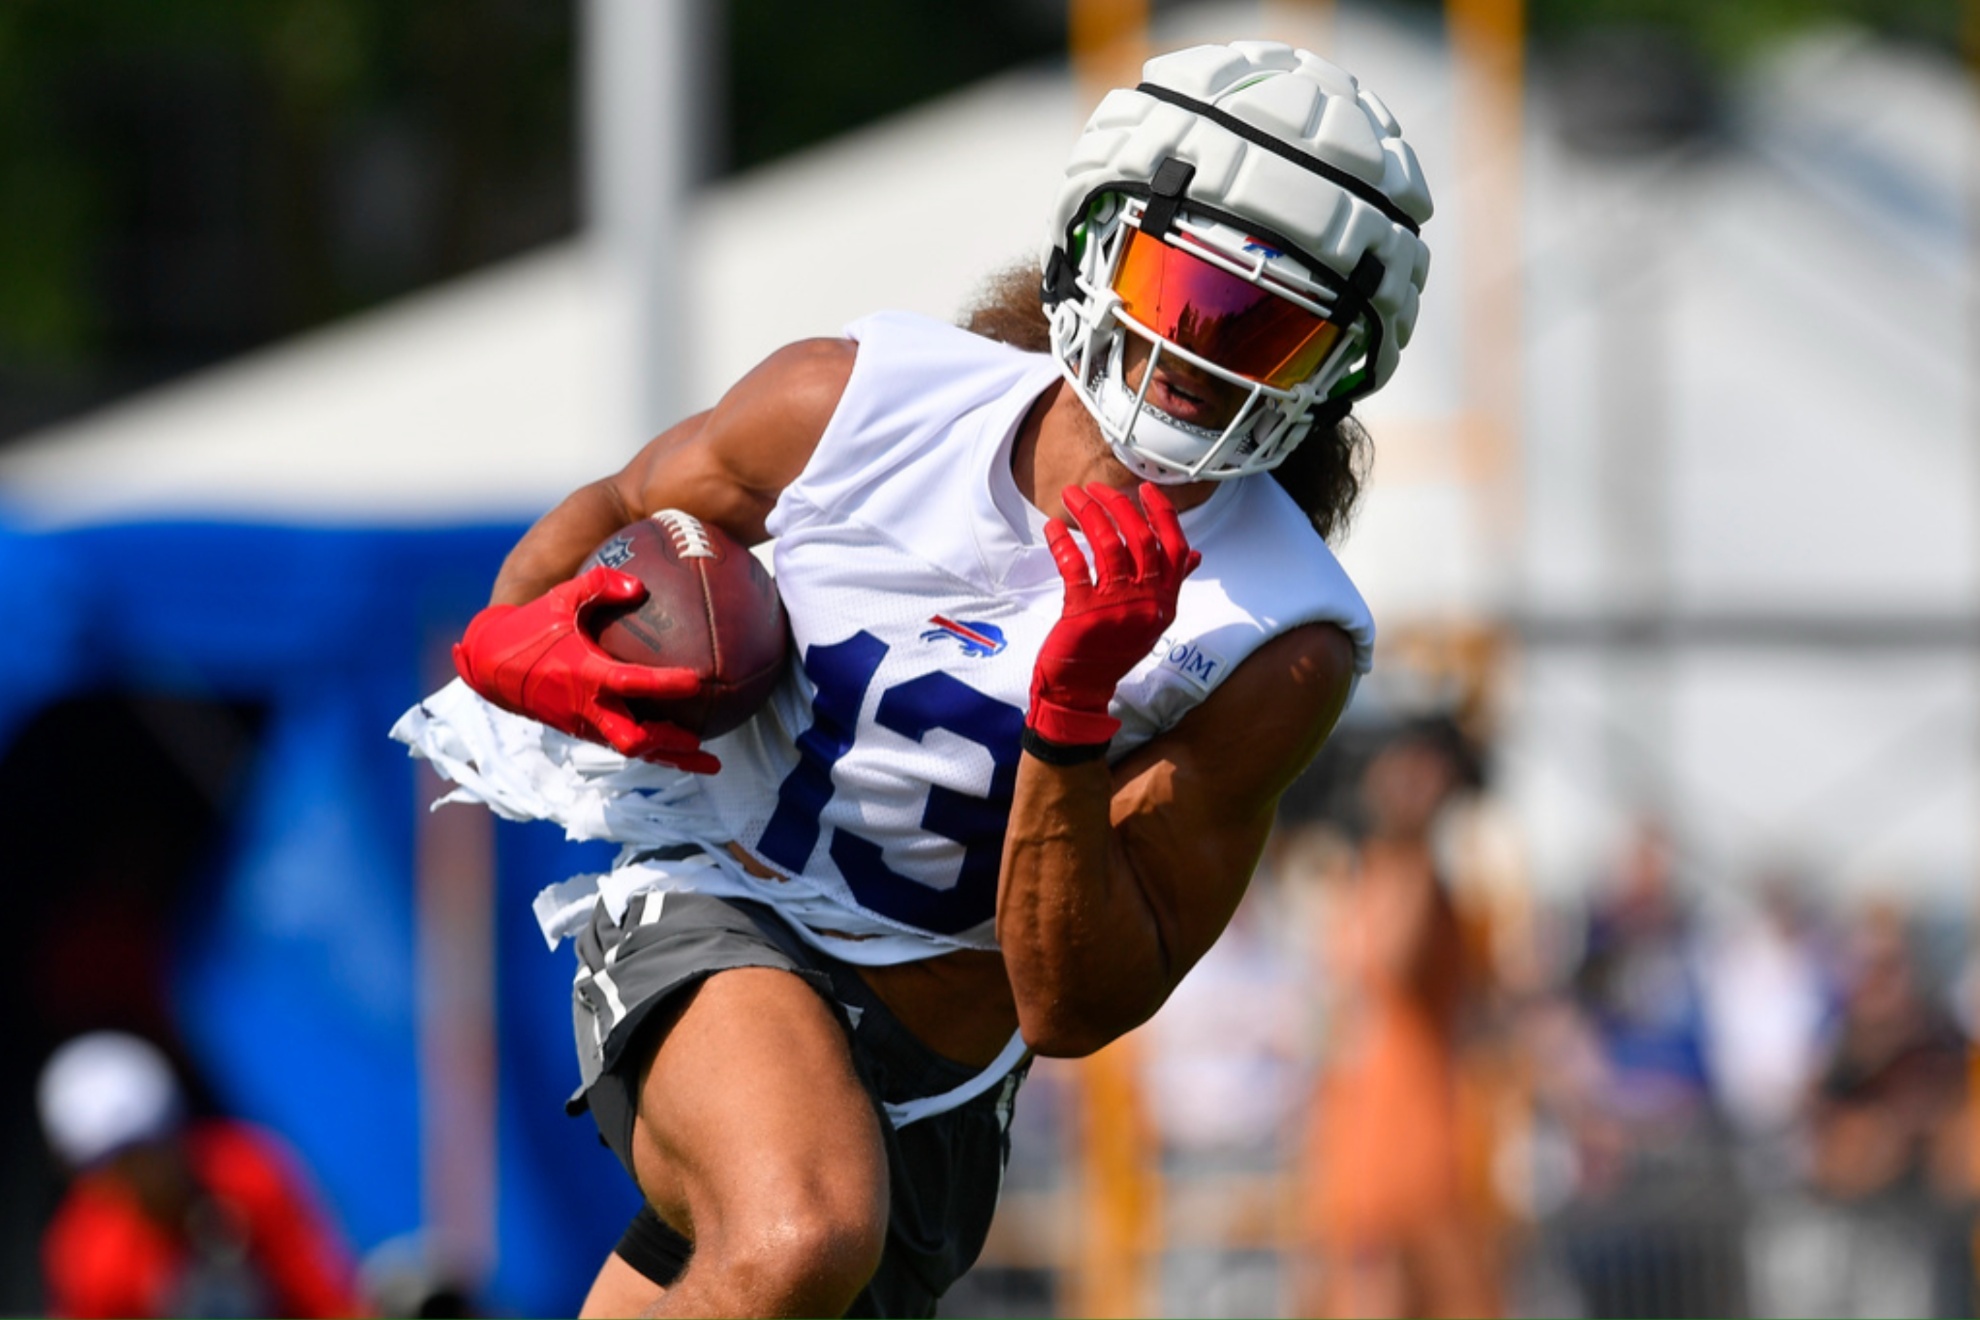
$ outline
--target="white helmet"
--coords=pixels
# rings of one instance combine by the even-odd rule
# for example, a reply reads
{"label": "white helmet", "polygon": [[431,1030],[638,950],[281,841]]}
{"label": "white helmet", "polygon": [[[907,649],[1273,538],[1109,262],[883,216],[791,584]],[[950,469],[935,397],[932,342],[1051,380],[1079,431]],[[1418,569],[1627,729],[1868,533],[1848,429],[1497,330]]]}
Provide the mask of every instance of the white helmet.
{"label": "white helmet", "polygon": [[[1346,71],[1304,50],[1266,41],[1195,47],[1149,60],[1138,88],[1110,91],[1088,122],[1067,167],[1044,253],[1044,292],[1055,356],[1123,463],[1145,479],[1165,483],[1235,477],[1276,467],[1316,422],[1329,425],[1389,378],[1414,326],[1430,256],[1418,233],[1433,209],[1418,162],[1390,112]],[[1230,420],[1196,424],[1148,399],[1157,365],[1167,356],[1244,392],[1244,401]],[[1136,389],[1127,385],[1129,333],[1148,343],[1149,360]]]}

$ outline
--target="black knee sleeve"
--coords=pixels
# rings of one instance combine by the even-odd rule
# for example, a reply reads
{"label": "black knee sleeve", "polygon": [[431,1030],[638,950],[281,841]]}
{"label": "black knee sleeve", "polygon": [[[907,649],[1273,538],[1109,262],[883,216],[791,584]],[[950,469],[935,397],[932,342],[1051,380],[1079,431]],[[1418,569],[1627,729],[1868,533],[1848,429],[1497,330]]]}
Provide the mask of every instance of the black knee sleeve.
{"label": "black knee sleeve", "polygon": [[692,1243],[661,1220],[649,1205],[643,1205],[622,1236],[615,1250],[618,1255],[645,1277],[662,1287],[671,1286],[680,1276],[692,1251]]}

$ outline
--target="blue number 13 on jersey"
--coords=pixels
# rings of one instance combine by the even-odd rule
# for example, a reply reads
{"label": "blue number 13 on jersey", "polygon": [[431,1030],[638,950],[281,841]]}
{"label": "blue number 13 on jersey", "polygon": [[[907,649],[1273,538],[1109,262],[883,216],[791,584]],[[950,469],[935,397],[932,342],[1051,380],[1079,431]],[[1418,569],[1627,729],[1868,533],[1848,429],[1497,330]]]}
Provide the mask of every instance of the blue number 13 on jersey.
{"label": "blue number 13 on jersey", "polygon": [[[879,844],[847,829],[834,827],[826,850],[862,907],[936,934],[955,934],[993,916],[1002,849],[1019,757],[1024,711],[972,688],[947,673],[931,672],[899,683],[882,692],[874,717],[876,725],[920,743],[931,731],[942,730],[976,743],[989,753],[994,766],[987,795],[979,797],[931,785],[920,826],[963,847],[963,858],[954,887],[939,891],[893,871]],[[777,808],[756,847],[761,856],[794,872],[806,865],[819,840],[822,812],[834,794],[833,767],[853,746],[868,691],[889,646],[862,630],[838,644],[811,646],[803,657],[803,669],[815,688],[812,726],[796,740],[801,759],[779,787]]]}

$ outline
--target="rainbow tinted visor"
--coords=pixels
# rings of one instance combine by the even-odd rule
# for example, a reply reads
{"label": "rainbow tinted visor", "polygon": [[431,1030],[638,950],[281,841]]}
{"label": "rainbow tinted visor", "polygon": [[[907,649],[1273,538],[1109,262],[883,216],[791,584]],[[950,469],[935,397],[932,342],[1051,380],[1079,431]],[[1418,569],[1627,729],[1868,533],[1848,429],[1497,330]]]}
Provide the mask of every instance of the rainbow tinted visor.
{"label": "rainbow tinted visor", "polygon": [[1159,337],[1240,377],[1279,390],[1289,390],[1316,374],[1342,337],[1343,328],[1256,280],[1227,270],[1188,250],[1129,227],[1112,285],[1125,316]]}

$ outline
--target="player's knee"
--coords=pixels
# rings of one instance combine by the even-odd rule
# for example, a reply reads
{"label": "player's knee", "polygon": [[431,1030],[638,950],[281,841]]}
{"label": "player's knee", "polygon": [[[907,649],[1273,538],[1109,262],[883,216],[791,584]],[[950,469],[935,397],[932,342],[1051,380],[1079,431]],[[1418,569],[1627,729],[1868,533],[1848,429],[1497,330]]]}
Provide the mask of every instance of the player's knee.
{"label": "player's knee", "polygon": [[883,1198],[877,1206],[842,1196],[817,1198],[785,1206],[724,1238],[719,1266],[741,1293],[761,1299],[767,1307],[789,1314],[837,1315],[843,1312],[877,1270],[885,1244],[887,1214]]}

